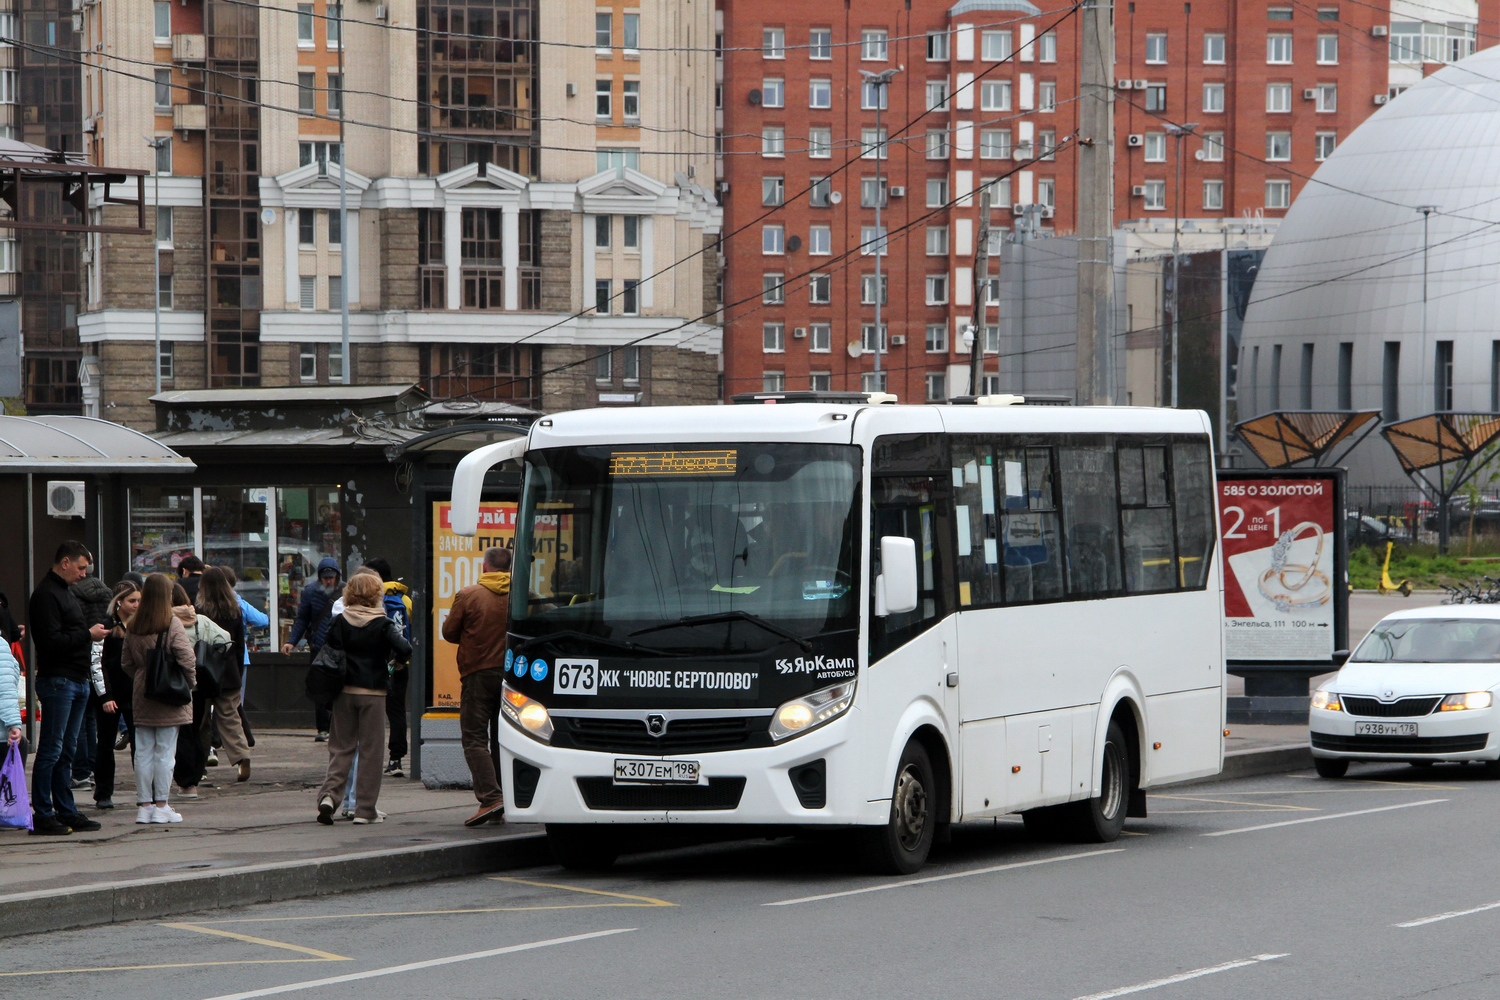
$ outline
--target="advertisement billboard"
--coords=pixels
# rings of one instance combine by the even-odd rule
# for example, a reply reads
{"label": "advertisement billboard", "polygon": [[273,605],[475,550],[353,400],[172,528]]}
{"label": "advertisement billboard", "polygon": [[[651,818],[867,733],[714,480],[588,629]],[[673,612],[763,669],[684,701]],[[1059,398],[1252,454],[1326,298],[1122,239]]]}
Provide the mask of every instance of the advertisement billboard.
{"label": "advertisement billboard", "polygon": [[517,505],[513,503],[481,502],[477,535],[465,537],[452,531],[449,515],[451,505],[447,500],[432,503],[432,619],[433,679],[429,702],[431,706],[457,709],[460,701],[460,685],[457,664],[457,646],[441,639],[441,627],[452,607],[456,591],[479,581],[485,549],[496,546],[513,548]]}

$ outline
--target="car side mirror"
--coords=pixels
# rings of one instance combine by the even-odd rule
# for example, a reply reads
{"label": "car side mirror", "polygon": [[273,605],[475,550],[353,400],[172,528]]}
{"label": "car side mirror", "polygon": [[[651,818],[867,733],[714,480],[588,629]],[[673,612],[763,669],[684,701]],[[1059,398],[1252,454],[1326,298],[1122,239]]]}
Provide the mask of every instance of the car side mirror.
{"label": "car side mirror", "polygon": [[1335,667],[1342,667],[1349,659],[1351,655],[1351,650],[1335,650],[1332,655],[1332,662]]}
{"label": "car side mirror", "polygon": [[876,615],[882,617],[914,611],[918,605],[918,582],[915,540],[902,536],[883,536],[880,540],[881,562],[883,571],[876,581]]}

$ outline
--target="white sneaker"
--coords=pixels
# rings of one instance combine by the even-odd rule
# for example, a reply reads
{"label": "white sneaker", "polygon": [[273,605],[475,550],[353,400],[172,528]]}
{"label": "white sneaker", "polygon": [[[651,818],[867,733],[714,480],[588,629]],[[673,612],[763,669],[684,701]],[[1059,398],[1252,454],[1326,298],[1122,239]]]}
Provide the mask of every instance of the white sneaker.
{"label": "white sneaker", "polygon": [[354,825],[366,825],[374,823],[383,823],[388,815],[384,812],[377,809],[377,816],[373,819],[369,819],[357,816],[352,821]]}
{"label": "white sneaker", "polygon": [[153,807],[153,810],[150,822],[154,824],[167,824],[171,822],[169,807]]}
{"label": "white sneaker", "polygon": [[138,824],[151,824],[154,820],[155,808],[153,804],[138,805],[137,817],[135,822]]}
{"label": "white sneaker", "polygon": [[168,805],[164,807],[158,807],[156,811],[159,814],[165,813],[167,817],[167,822],[174,823],[179,823],[183,821],[182,815]]}

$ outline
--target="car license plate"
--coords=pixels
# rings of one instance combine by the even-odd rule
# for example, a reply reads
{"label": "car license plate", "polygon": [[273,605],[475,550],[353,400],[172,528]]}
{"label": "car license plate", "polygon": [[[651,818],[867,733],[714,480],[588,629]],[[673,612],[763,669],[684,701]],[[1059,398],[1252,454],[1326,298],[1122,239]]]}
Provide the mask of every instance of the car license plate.
{"label": "car license plate", "polygon": [[1418,725],[1414,722],[1355,722],[1355,735],[1382,736],[1418,736]]}
{"label": "car license plate", "polygon": [[616,759],[614,763],[614,779],[616,783],[677,784],[696,784],[699,780],[700,766],[699,761],[642,759]]}

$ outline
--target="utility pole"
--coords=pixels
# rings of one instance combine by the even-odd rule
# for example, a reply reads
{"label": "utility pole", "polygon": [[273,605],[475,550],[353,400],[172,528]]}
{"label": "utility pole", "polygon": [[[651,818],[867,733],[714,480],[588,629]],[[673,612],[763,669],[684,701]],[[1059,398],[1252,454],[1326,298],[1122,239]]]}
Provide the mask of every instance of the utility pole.
{"label": "utility pole", "polygon": [[1198,127],[1198,123],[1173,124],[1168,122],[1165,126],[1166,131],[1176,139],[1176,181],[1173,235],[1171,304],[1172,316],[1170,353],[1171,405],[1175,409],[1179,404],[1179,270],[1183,175],[1183,141]]}
{"label": "utility pole", "polygon": [[340,309],[341,313],[342,384],[352,385],[352,361],[348,291],[349,267],[347,216],[347,148],[345,142],[345,106],[349,89],[346,85],[344,58],[344,29],[343,3],[335,5],[335,23],[338,27],[339,116],[339,146],[340,200],[339,208],[341,251]]}
{"label": "utility pole", "polygon": [[899,70],[899,66],[878,73],[860,70],[866,84],[875,86],[876,133],[875,154],[875,213],[874,280],[875,314],[874,333],[875,351],[874,366],[876,391],[883,391],[880,378],[883,341],[881,320],[884,295],[881,258],[887,246],[881,225],[881,210],[885,195],[882,178],[881,161],[885,154],[885,144],[883,135],[881,110],[886,101],[889,82]]}
{"label": "utility pole", "polygon": [[162,391],[161,376],[161,320],[160,247],[159,212],[160,202],[158,162],[157,157],[162,146],[171,142],[169,137],[148,137],[145,142],[153,148],[152,188],[154,216],[153,223],[154,321],[154,349],[153,366],[155,374],[155,394],[159,395]]}
{"label": "utility pole", "polygon": [[985,312],[985,295],[988,283],[989,232],[992,196],[989,186],[985,186],[980,199],[980,215],[973,281],[974,287],[972,328],[973,334],[970,362],[970,395],[976,397],[982,395],[983,343]]}
{"label": "utility pole", "polygon": [[1080,405],[1107,405],[1112,402],[1113,377],[1112,346],[1113,296],[1111,238],[1113,226],[1113,122],[1113,21],[1111,0],[1084,0],[1081,10],[1079,137],[1076,152],[1078,183],[1076,232],[1080,243],[1077,273],[1077,322],[1075,396]]}
{"label": "utility pole", "polygon": [[[1439,208],[1435,205],[1422,205],[1416,208],[1423,218],[1422,308],[1421,313],[1421,352],[1419,358],[1419,406],[1423,405],[1420,401],[1425,393],[1426,379],[1428,319],[1428,298],[1429,216]],[[1434,396],[1433,411],[1443,409]]]}

